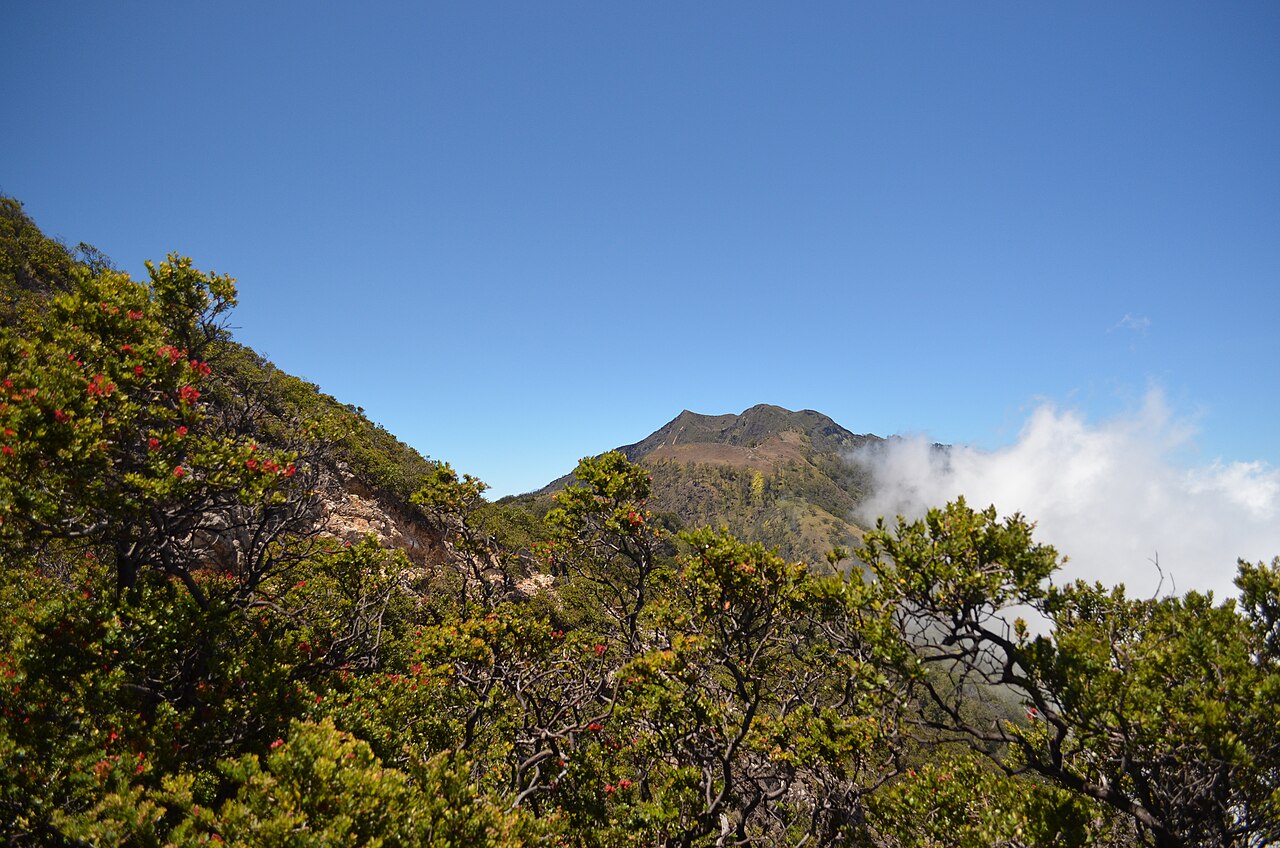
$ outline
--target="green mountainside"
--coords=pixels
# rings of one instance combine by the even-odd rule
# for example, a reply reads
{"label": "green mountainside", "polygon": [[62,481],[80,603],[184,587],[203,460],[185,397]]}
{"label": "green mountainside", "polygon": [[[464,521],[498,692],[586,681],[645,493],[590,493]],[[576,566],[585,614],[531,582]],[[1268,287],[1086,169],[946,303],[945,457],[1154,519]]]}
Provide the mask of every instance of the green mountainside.
{"label": "green mountainside", "polygon": [[[855,434],[814,410],[793,411],[763,403],[738,414],[706,415],[686,410],[642,441],[618,448],[628,459],[648,469],[652,477],[651,509],[675,527],[726,527],[737,537],[777,548],[785,558],[820,564],[828,552],[838,547],[849,549],[857,545],[863,532],[851,517],[869,491],[871,476],[855,452],[883,441],[879,436]],[[573,480],[566,475],[528,499],[535,503]]]}

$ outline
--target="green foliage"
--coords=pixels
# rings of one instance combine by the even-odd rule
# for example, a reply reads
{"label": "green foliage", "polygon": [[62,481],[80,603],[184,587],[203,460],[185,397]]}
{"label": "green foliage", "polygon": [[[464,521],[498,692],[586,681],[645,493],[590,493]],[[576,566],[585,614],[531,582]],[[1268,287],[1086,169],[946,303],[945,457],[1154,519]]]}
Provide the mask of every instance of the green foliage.
{"label": "green foliage", "polygon": [[872,798],[869,813],[876,831],[887,836],[883,844],[903,848],[933,848],[940,845],[973,848],[1032,846],[1101,846],[1130,844],[1134,836],[1101,805],[1041,780],[1024,777],[1011,778],[974,755],[958,751],[942,751],[907,771]]}
{"label": "green foliage", "polygon": [[12,325],[28,324],[38,317],[44,303],[52,294],[68,290],[77,269],[77,262],[64,245],[44,235],[24,212],[20,203],[12,198],[0,196],[0,323]]}
{"label": "green foliage", "polygon": [[[216,318],[232,296],[231,281],[194,272],[188,260],[173,259],[153,270],[150,288],[112,271],[93,276],[78,272],[75,292],[54,297],[36,334],[24,337],[10,328],[0,329],[0,372],[4,373],[0,417],[0,538],[15,559],[29,553],[33,542],[61,539],[96,545],[113,558],[120,588],[133,586],[141,569],[155,568],[185,581],[190,591],[205,602],[193,572],[215,560],[207,544],[222,526],[278,525],[280,519],[302,517],[288,506],[305,506],[306,498],[294,479],[296,454],[266,451],[206,413],[200,387],[213,369],[180,343],[204,346],[217,335]],[[242,572],[241,578],[252,584],[259,575]],[[228,563],[223,567],[244,572],[243,563]]]}
{"label": "green foliage", "polygon": [[595,458],[583,458],[574,473],[580,484],[569,486],[555,496],[558,506],[545,516],[556,544],[544,552],[553,573],[567,570],[575,574],[577,587],[587,590],[584,598],[633,649],[639,647],[645,607],[669,576],[665,559],[670,548],[668,534],[660,527],[653,526],[651,513],[646,509],[650,480],[645,470],[628,462],[620,452],[614,451]]}
{"label": "green foliage", "polygon": [[[1280,751],[1275,722],[1280,681],[1275,660],[1266,650],[1272,622],[1266,609],[1275,589],[1275,571],[1242,564],[1241,579],[1248,619],[1230,601],[1216,607],[1211,597],[1192,592],[1184,597],[1130,600],[1123,589],[1076,583],[1058,587],[1047,582],[1058,562],[1054,550],[1031,542],[1031,526],[1018,516],[998,522],[993,509],[975,513],[961,501],[930,512],[925,520],[873,531],[861,556],[895,598],[899,630],[918,647],[921,661],[946,671],[946,676],[919,675],[925,723],[987,751],[1012,750],[1005,770],[1035,772],[1064,788],[1099,801],[1132,818],[1141,838],[1158,845],[1213,844],[1274,840],[1278,832],[1274,806]],[[1033,711],[1031,725],[976,719],[964,708],[966,698],[1013,690]],[[1050,625],[1050,633],[1033,637],[1021,618],[1009,624],[1015,610],[1029,608]]]}

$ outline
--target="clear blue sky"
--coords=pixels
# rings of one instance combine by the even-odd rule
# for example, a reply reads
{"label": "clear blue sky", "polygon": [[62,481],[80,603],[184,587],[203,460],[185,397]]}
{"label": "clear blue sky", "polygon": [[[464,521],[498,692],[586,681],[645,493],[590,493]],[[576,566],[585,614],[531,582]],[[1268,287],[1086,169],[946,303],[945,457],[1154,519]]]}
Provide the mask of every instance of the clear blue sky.
{"label": "clear blue sky", "polygon": [[1138,406],[1152,385],[1200,428],[1196,462],[1280,459],[1280,3],[402,3],[12,3],[6,4],[0,84],[7,119],[0,140],[0,191],[17,197],[50,234],[96,245],[130,272],[172,250],[241,280],[237,337],[376,420],[423,452],[490,481],[499,494],[534,488],[571,468],[577,457],[640,439],[684,409],[733,413],[758,402],[821,410],[856,432],[924,432],[934,440],[996,447],[1015,439],[1031,407],[1046,398],[1097,421]]}

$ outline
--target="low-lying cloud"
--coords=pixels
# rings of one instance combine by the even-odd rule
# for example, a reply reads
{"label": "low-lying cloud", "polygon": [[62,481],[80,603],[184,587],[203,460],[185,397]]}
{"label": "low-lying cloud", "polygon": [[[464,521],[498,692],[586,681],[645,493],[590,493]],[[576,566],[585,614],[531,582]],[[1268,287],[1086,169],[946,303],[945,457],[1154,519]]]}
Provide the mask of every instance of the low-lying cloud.
{"label": "low-lying cloud", "polygon": [[1212,462],[1189,466],[1179,459],[1195,447],[1195,428],[1173,416],[1159,392],[1152,391],[1138,411],[1095,425],[1075,412],[1044,403],[1029,416],[1015,444],[990,452],[962,446],[939,452],[923,437],[892,440],[855,457],[871,466],[877,486],[858,519],[868,521],[879,515],[918,517],[929,507],[940,505],[962,494],[974,508],[994,504],[1002,516],[1017,511],[1037,523],[1036,539],[1052,544],[1070,559],[1057,580],[1084,579],[1108,584],[1125,583],[1133,597],[1154,595],[1164,574],[1162,591],[1213,590],[1218,598],[1233,594],[1237,558],[1268,561],[1280,553],[1280,470],[1259,462]]}

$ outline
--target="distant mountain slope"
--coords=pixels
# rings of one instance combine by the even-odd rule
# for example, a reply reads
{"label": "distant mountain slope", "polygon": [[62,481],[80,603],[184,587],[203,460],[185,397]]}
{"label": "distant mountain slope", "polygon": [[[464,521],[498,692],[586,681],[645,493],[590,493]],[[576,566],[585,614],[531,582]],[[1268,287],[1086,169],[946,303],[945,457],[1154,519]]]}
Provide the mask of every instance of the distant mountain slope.
{"label": "distant mountain slope", "polygon": [[[856,434],[814,410],[793,411],[762,403],[739,414],[707,415],[685,411],[642,441],[619,448],[629,459],[650,469],[653,479],[652,509],[683,527],[726,526],[737,536],[778,548],[784,556],[816,564],[823,563],[827,550],[857,544],[862,532],[851,516],[870,488],[871,476],[853,455],[860,448],[883,441],[877,436]],[[542,491],[546,494],[568,483],[573,478],[565,476]]]}

